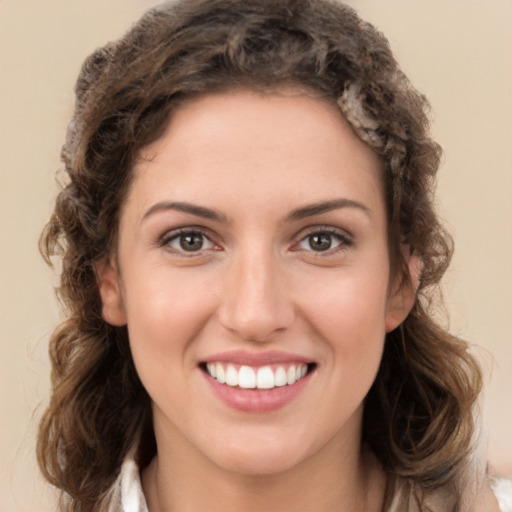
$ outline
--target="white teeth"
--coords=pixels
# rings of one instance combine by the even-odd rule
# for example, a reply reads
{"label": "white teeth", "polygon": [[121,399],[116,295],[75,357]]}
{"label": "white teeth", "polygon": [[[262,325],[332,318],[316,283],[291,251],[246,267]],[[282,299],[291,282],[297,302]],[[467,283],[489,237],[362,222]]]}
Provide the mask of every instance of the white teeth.
{"label": "white teeth", "polygon": [[211,362],[206,364],[207,373],[219,382],[232,387],[238,386],[244,389],[271,389],[293,384],[305,376],[307,372],[307,364],[290,365],[286,371],[285,366],[278,366],[274,371],[270,365],[254,368],[245,365],[241,366],[237,369],[234,364],[229,364],[225,367],[221,362],[213,363]]}
{"label": "white teeth", "polygon": [[221,363],[216,363],[215,367],[216,371],[216,375],[215,377],[220,383],[224,383],[226,382],[224,369]]}
{"label": "white teeth", "polygon": [[208,372],[211,376],[215,378],[216,376],[216,367],[215,363],[207,363],[207,366]]}
{"label": "white teeth", "polygon": [[295,366],[290,366],[287,373],[287,384],[289,385],[293,384],[296,380],[296,371]]}
{"label": "white teeth", "polygon": [[231,364],[227,366],[226,375],[226,384],[230,386],[238,386],[238,373],[233,365],[231,365]]}
{"label": "white teeth", "polygon": [[256,388],[256,375],[254,371],[251,367],[245,366],[241,366],[238,375],[238,383],[239,387],[246,389]]}
{"label": "white teeth", "polygon": [[274,378],[274,374],[270,366],[265,366],[259,368],[257,372],[257,389],[270,389],[275,387]]}
{"label": "white teeth", "polygon": [[274,379],[275,381],[275,386],[281,387],[287,384],[287,376],[286,372],[283,367],[278,367],[277,371],[276,371]]}

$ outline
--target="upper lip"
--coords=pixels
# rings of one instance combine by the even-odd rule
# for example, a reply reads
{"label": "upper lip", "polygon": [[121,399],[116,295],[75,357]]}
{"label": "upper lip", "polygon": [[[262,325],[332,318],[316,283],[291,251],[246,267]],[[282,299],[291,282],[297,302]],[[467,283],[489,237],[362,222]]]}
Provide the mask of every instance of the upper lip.
{"label": "upper lip", "polygon": [[252,352],[241,350],[232,350],[211,355],[201,361],[202,363],[221,362],[257,367],[266,365],[284,363],[304,363],[308,364],[314,362],[310,359],[301,355],[279,351]]}

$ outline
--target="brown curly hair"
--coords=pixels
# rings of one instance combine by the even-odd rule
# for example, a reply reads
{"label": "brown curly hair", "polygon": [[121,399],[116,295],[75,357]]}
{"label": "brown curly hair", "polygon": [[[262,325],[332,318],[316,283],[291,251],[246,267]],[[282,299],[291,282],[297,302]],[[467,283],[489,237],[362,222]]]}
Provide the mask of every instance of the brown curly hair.
{"label": "brown curly hair", "polygon": [[[453,510],[460,509],[460,477],[473,447],[473,407],[481,386],[481,373],[465,342],[454,337],[433,321],[430,308],[439,281],[448,266],[453,242],[440,224],[433,206],[433,191],[441,150],[429,137],[428,104],[400,70],[383,35],[344,4],[328,0],[183,0],[163,5],[146,13],[121,39],[95,51],[84,63],[77,82],[75,111],[62,152],[67,177],[41,239],[41,250],[48,262],[54,254],[63,257],[59,294],[68,318],[54,331],[50,343],[53,394],[40,425],[37,454],[45,478],[63,491],[62,510],[80,512],[103,510],[101,503],[127,454],[136,447],[138,464],[143,468],[156,452],[149,399],[136,374],[129,348],[126,328],[110,326],[103,318],[94,265],[115,250],[119,211],[129,187],[134,163],[142,148],[159,137],[174,107],[195,95],[241,87],[271,91],[282,85],[296,85],[335,101],[362,140],[369,144],[382,160],[389,222],[389,245],[394,274],[405,283],[409,277],[400,246],[407,243],[421,258],[422,268],[417,301],[401,327],[388,334],[380,370],[364,404],[363,439],[380,460],[391,481],[406,481],[426,492],[447,488],[453,497]],[[394,486],[390,484],[387,500],[389,505]]]}

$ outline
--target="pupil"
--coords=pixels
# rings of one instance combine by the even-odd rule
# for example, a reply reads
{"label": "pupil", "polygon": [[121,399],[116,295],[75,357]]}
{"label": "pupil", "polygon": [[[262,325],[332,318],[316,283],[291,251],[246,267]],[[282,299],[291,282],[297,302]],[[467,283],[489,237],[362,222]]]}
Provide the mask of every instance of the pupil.
{"label": "pupil", "polygon": [[180,245],[183,250],[188,251],[196,251],[201,249],[203,244],[202,236],[199,234],[187,234],[180,237]]}
{"label": "pupil", "polygon": [[310,245],[313,250],[320,251],[325,251],[330,248],[332,243],[330,235],[322,234],[315,234],[310,236]]}

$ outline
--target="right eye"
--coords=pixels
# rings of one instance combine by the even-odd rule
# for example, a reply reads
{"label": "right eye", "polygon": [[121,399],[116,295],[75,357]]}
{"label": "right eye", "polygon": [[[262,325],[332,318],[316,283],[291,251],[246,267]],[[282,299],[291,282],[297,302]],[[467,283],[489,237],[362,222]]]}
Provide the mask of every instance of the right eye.
{"label": "right eye", "polygon": [[163,245],[170,247],[173,250],[177,252],[185,252],[192,253],[215,248],[215,244],[208,238],[204,232],[195,230],[182,230],[177,233],[170,233],[163,239]]}

